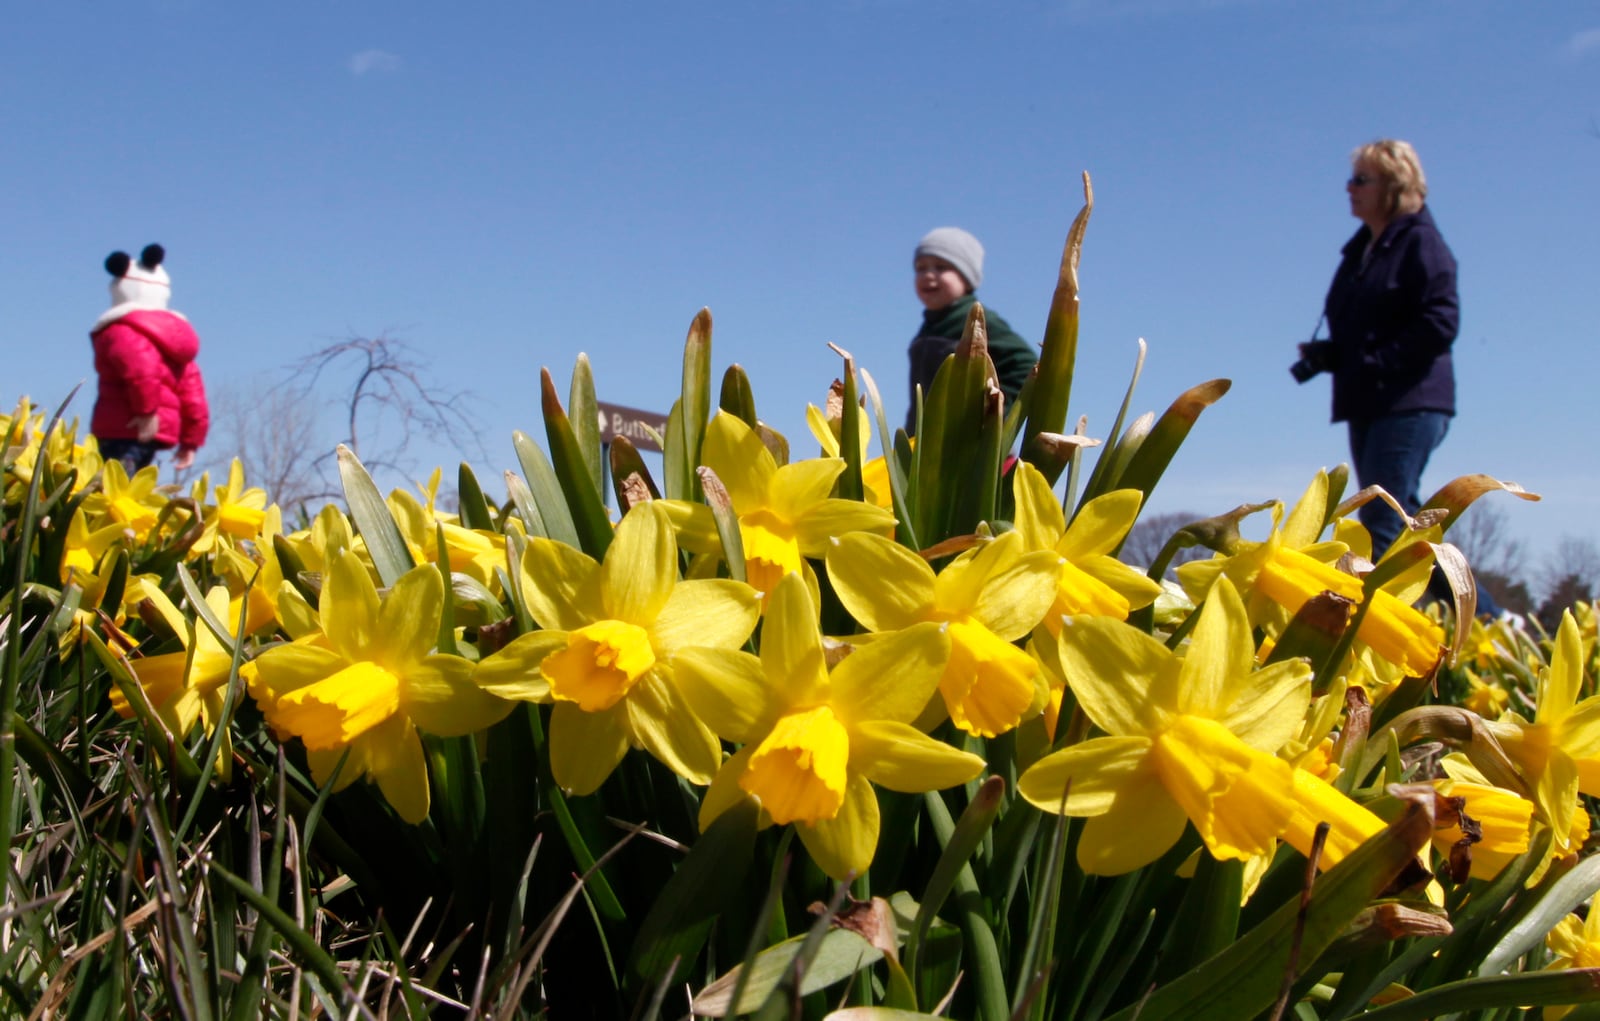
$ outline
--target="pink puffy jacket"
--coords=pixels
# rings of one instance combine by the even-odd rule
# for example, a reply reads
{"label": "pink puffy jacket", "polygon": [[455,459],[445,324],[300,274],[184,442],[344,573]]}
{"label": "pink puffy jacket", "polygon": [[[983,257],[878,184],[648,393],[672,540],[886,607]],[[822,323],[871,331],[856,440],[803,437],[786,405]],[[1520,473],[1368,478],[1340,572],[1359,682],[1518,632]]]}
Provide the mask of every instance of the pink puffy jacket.
{"label": "pink puffy jacket", "polygon": [[195,361],[199,348],[199,338],[187,320],[174,312],[158,310],[135,310],[117,319],[91,335],[98,378],[98,394],[91,421],[91,431],[98,439],[137,439],[137,432],[128,422],[135,417],[159,412],[160,423],[155,442],[162,448],[176,446],[197,450],[206,440],[209,424],[209,412],[201,373]]}

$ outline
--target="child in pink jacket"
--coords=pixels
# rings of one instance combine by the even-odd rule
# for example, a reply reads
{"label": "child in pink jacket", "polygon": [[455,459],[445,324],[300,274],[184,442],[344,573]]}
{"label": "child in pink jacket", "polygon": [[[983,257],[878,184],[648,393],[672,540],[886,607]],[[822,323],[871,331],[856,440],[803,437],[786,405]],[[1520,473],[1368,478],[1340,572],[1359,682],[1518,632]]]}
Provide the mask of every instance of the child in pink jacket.
{"label": "child in pink jacket", "polygon": [[161,245],[146,245],[136,264],[124,251],[113,252],[104,262],[111,279],[112,306],[94,323],[91,333],[99,389],[90,425],[103,458],[120,460],[130,475],[152,462],[156,451],[176,447],[173,466],[181,470],[191,466],[195,452],[205,441],[209,424],[209,412],[202,377],[196,361],[200,339],[185,317],[167,309],[171,282],[161,265],[165,254]]}

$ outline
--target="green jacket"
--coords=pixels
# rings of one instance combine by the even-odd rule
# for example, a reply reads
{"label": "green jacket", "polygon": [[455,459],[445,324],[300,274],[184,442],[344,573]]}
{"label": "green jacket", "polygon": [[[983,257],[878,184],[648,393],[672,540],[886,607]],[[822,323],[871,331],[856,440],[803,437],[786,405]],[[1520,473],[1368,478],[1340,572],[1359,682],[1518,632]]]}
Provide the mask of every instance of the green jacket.
{"label": "green jacket", "polygon": [[[908,348],[910,367],[910,399],[906,419],[906,430],[910,435],[915,431],[916,389],[920,386],[926,398],[938,369],[954,351],[962,335],[968,314],[977,298],[969,293],[943,309],[924,311],[921,329]],[[1001,316],[986,306],[985,311],[989,354],[994,365],[1000,387],[1008,403],[1015,401],[1038,358],[1037,348],[1019,336]]]}

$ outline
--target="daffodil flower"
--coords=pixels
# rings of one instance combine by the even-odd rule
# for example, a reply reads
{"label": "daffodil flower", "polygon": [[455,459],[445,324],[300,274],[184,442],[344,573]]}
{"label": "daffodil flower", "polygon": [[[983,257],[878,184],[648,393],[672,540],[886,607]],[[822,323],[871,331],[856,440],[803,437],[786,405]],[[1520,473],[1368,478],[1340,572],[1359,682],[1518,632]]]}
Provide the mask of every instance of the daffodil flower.
{"label": "daffodil flower", "polygon": [[826,555],[827,571],[841,603],[868,632],[898,631],[926,621],[946,624],[952,652],[938,684],[947,712],[959,729],[989,738],[1014,728],[1023,718],[1044,708],[1048,684],[1036,659],[1011,644],[1037,627],[1055,598],[1061,557],[1053,551],[1024,552],[1022,535],[1010,531],[956,558],[937,575],[922,558],[889,539],[868,533],[855,533],[834,539]]}
{"label": "daffodil flower", "polygon": [[[806,569],[803,557],[823,557],[829,538],[853,531],[889,532],[895,525],[893,514],[879,506],[828,496],[845,465],[841,458],[819,458],[779,466],[759,436],[735,415],[720,411],[709,423],[702,446],[702,458],[725,485],[738,520],[745,559],[746,580],[760,592],[770,592],[784,575]],[[671,517],[684,547],[696,553],[715,553],[721,549],[709,507],[680,501],[661,501]]]}
{"label": "daffodil flower", "polygon": [[1061,632],[1060,657],[1081,709],[1107,734],[1047,755],[1021,777],[1018,790],[1031,803],[1046,811],[1088,818],[1079,840],[1078,861],[1087,873],[1121,875],[1154,861],[1177,841],[1191,820],[1214,857],[1240,860],[1270,852],[1294,813],[1295,770],[1273,754],[1300,730],[1310,698],[1310,668],[1302,661],[1286,661],[1253,671],[1254,649],[1243,604],[1230,582],[1222,578],[1202,609],[1186,653],[1181,656],[1134,627],[1101,617],[1077,617]]}
{"label": "daffodil flower", "polygon": [[1016,465],[1013,482],[1016,511],[1016,528],[1029,550],[1052,551],[1059,555],[1056,598],[1044,622],[1052,635],[1059,634],[1064,618],[1089,613],[1126,621],[1131,610],[1150,605],[1161,592],[1160,584],[1111,555],[1123,540],[1136,518],[1143,495],[1137,490],[1119,490],[1099,496],[1085,504],[1068,527],[1062,508],[1043,474],[1023,460]]}
{"label": "daffodil flower", "polygon": [[[178,651],[133,659],[128,662],[147,699],[170,730],[181,739],[189,734],[197,722],[203,723],[206,735],[212,734],[222,713],[233,658],[203,621],[193,620],[194,636],[192,644],[189,635],[190,622],[158,587],[150,586],[145,597],[176,634],[183,648]],[[230,629],[237,619],[230,620],[230,599],[226,586],[215,586],[204,595],[207,606]],[[226,731],[217,751],[217,768],[224,781],[231,776],[231,741]],[[113,686],[110,693],[111,708],[126,719],[134,714],[121,687]]]}
{"label": "daffodil flower", "polygon": [[687,649],[677,657],[681,685],[692,709],[721,736],[744,747],[723,764],[700,807],[701,830],[746,795],[757,799],[766,818],[779,825],[793,823],[802,842],[822,870],[837,880],[860,874],[872,863],[879,831],[879,813],[873,783],[901,792],[923,792],[966,782],[982,773],[983,759],[926,736],[911,725],[932,694],[950,652],[946,624],[920,623],[855,648],[830,670],[811,593],[797,574],[786,575],[778,584],[768,604],[759,658],[737,650]]}
{"label": "daffodil flower", "polygon": [[[1274,529],[1264,543],[1240,542],[1236,553],[1181,565],[1176,572],[1185,590],[1196,600],[1203,598],[1218,578],[1225,574],[1246,597],[1251,621],[1278,633],[1308,600],[1328,590],[1358,604],[1364,598],[1362,581],[1332,565],[1350,547],[1343,541],[1317,542],[1327,504],[1328,479],[1325,472],[1319,474],[1285,520],[1281,504],[1273,506]],[[1428,564],[1422,563],[1373,595],[1372,604],[1358,625],[1357,638],[1384,659],[1402,668],[1409,676],[1426,676],[1437,666],[1444,653],[1442,628],[1390,589],[1401,590],[1414,596],[1417,585],[1426,583]]]}
{"label": "daffodil flower", "polygon": [[[1600,968],[1600,892],[1590,900],[1583,920],[1571,913],[1564,916],[1546,936],[1546,946],[1556,958],[1547,970],[1562,970],[1572,968]],[[1547,1006],[1543,1008],[1543,1017],[1556,1021],[1570,1013],[1574,1007],[1569,1006]]]}
{"label": "daffodil flower", "polygon": [[268,501],[265,491],[257,487],[246,488],[243,466],[238,457],[231,460],[227,482],[215,488],[208,503],[205,490],[209,480],[208,474],[195,487],[196,504],[201,505],[204,526],[202,534],[190,549],[191,556],[208,553],[219,547],[219,537],[224,536],[241,541],[253,540],[261,533]]}
{"label": "daffodil flower", "polygon": [[318,613],[325,642],[302,642],[270,648],[255,660],[250,690],[279,738],[298,737],[304,742],[314,781],[324,783],[347,750],[350,757],[335,786],[340,789],[362,776],[371,777],[402,819],[417,824],[427,816],[430,802],[427,771],[419,729],[444,737],[463,736],[492,725],[508,713],[512,705],[472,684],[473,663],[455,656],[431,653],[438,635],[444,595],[441,577],[433,566],[421,566],[404,574],[382,599],[358,555],[345,550],[331,562],[323,582]]}
{"label": "daffodil flower", "polygon": [[725,579],[678,580],[678,551],[668,519],[656,500],[636,505],[620,521],[602,564],[568,546],[543,538],[531,539],[523,559],[524,595],[530,614],[544,630],[524,635],[479,664],[474,679],[484,689],[507,698],[552,703],[550,757],[555,782],[575,795],[597,790],[631,747],[643,748],[687,781],[708,785],[722,760],[717,737],[685,704],[674,675],[674,657],[693,646],[735,649],[747,641],[759,617],[759,596],[749,585]]}
{"label": "daffodil flower", "polygon": [[[882,456],[868,459],[867,455],[872,422],[864,407],[858,407],[862,483],[865,502],[892,511],[892,496],[886,459]],[[839,434],[840,419],[837,413],[832,417],[816,406],[808,403],[806,410],[807,427],[818,442],[823,455],[831,458],[842,457]],[[915,439],[908,440],[914,445]]]}
{"label": "daffodil flower", "polygon": [[1553,829],[1555,845],[1564,850],[1570,847],[1573,813],[1578,810],[1577,794],[1600,795],[1600,694],[1578,701],[1583,682],[1583,652],[1578,627],[1569,610],[1565,612],[1558,630],[1550,663],[1539,683],[1536,715],[1531,724],[1516,713],[1508,713],[1486,725],[1528,781],[1541,817]]}
{"label": "daffodil flower", "polygon": [[506,557],[504,535],[465,528],[452,516],[438,513],[435,508],[440,472],[435,468],[424,491],[428,501],[424,503],[402,490],[395,490],[386,502],[417,562],[437,562],[439,552],[436,528],[443,531],[449,570],[468,575],[492,590],[497,589],[495,567],[504,566]]}
{"label": "daffodil flower", "polygon": [[101,476],[102,491],[87,498],[83,507],[91,516],[102,515],[124,526],[141,542],[148,538],[167,502],[166,497],[158,491],[159,473],[155,464],[139,470],[130,480],[120,460],[105,461]]}

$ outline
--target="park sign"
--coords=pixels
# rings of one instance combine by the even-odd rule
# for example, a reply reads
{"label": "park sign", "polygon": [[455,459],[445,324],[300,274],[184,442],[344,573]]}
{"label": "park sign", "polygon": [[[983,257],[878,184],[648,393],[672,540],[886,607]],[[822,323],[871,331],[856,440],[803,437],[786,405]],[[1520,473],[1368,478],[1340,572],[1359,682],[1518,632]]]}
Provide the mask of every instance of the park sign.
{"label": "park sign", "polygon": [[624,406],[597,401],[601,443],[608,445],[619,437],[627,439],[635,448],[658,452],[663,452],[657,437],[665,435],[668,416]]}

